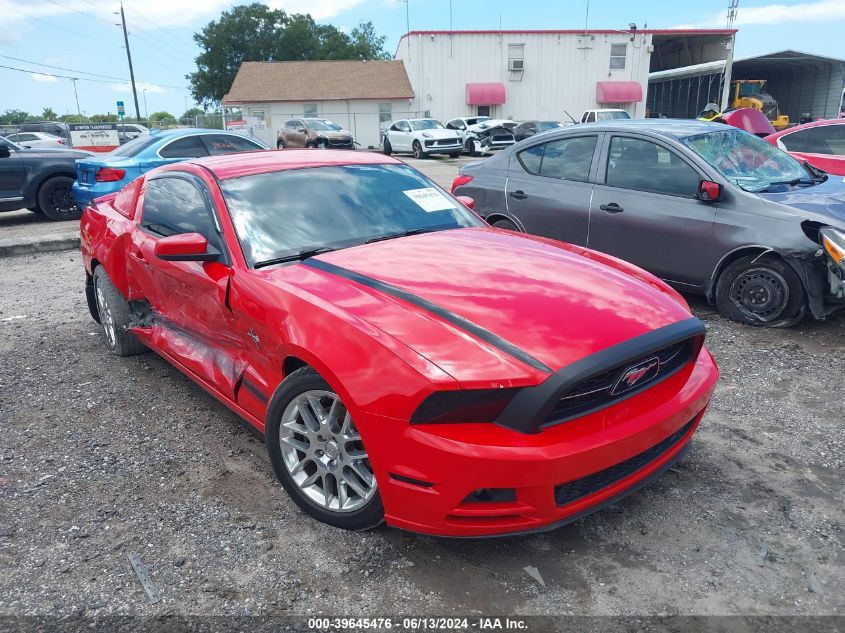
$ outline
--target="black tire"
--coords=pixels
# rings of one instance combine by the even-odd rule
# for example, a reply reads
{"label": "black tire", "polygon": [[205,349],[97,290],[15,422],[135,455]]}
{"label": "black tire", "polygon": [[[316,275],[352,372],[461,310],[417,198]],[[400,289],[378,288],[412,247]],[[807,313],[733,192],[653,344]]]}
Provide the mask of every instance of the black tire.
{"label": "black tire", "polygon": [[383,144],[383,148],[384,154],[389,155],[391,155],[392,151],[392,147],[387,137],[385,137]]}
{"label": "black tire", "polygon": [[455,159],[460,157],[460,152],[452,152],[454,153],[450,153],[449,156],[454,159]]}
{"label": "black tire", "polygon": [[71,194],[71,189],[75,179],[67,176],[54,176],[45,181],[39,188],[37,196],[38,206],[49,219],[58,221],[80,219],[83,210],[78,207]]}
{"label": "black tire", "polygon": [[324,139],[318,139],[314,146],[318,149],[322,149],[324,150],[329,148],[328,140]]}
{"label": "black tire", "polygon": [[733,320],[755,326],[786,327],[796,324],[804,315],[806,303],[804,288],[798,276],[788,264],[778,257],[771,255],[750,255],[741,258],[730,264],[721,274],[717,282],[715,296],[717,307],[723,315]]}
{"label": "black tire", "polygon": [[425,155],[422,150],[422,147],[419,141],[414,141],[412,147],[412,154],[415,159],[421,159],[425,157]]}
{"label": "black tire", "polygon": [[282,485],[291,498],[305,513],[318,520],[333,526],[349,530],[364,530],[374,528],[384,521],[384,511],[378,487],[362,507],[353,511],[344,512],[327,510],[306,495],[294,480],[285,463],[280,444],[280,432],[283,415],[294,399],[309,391],[322,391],[334,393],[330,386],[313,368],[305,366],[291,373],[276,390],[269,404],[265,432],[268,453],[276,475]]}
{"label": "black tire", "polygon": [[43,213],[40,208],[36,207],[28,207],[27,210],[34,213],[39,214]]}
{"label": "black tire", "polygon": [[277,140],[277,149],[283,149],[285,148],[285,144],[283,140]]}
{"label": "black tire", "polygon": [[102,266],[98,266],[94,271],[93,280],[94,291],[99,319],[103,330],[107,345],[112,353],[118,356],[123,357],[141,354],[149,350],[127,329],[131,321],[130,317],[131,311],[129,304],[119,292]]}
{"label": "black tire", "polygon": [[505,219],[501,219],[492,223],[492,227],[516,232],[520,232],[518,228],[512,221]]}
{"label": "black tire", "polygon": [[476,148],[476,144],[474,139],[471,138],[466,141],[466,151],[469,156],[476,157],[480,154],[479,153]]}

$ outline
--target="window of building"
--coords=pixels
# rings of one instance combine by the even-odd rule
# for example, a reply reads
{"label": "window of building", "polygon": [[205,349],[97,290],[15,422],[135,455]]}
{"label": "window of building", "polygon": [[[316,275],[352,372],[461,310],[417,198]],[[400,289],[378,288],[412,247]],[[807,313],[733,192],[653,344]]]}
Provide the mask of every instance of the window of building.
{"label": "window of building", "polygon": [[609,67],[611,70],[616,69],[624,69],[626,66],[627,44],[612,44],[611,47],[610,63]]}
{"label": "window of building", "polygon": [[164,237],[168,236],[195,232],[205,236],[211,246],[219,248],[219,238],[208,207],[202,194],[196,185],[184,178],[176,177],[163,177],[148,181],[143,205],[141,226],[151,232]]}
{"label": "window of building", "polygon": [[318,111],[317,104],[305,104],[303,108],[304,112],[304,116],[310,118],[318,116]]}
{"label": "window of building", "polygon": [[511,71],[519,72],[524,70],[524,54],[525,44],[508,44],[508,69]]}
{"label": "window of building", "polygon": [[392,103],[389,102],[385,103],[378,103],[379,115],[379,123],[385,123],[389,122],[393,120],[392,111]]}
{"label": "window of building", "polygon": [[699,174],[677,154],[664,147],[648,141],[617,136],[612,138],[608,155],[607,171],[605,180],[607,185],[621,188],[690,197],[697,195],[700,178]]}
{"label": "window of building", "polygon": [[489,117],[490,115],[490,107],[489,105],[485,105],[483,106],[477,106],[477,114],[478,116],[482,116]]}

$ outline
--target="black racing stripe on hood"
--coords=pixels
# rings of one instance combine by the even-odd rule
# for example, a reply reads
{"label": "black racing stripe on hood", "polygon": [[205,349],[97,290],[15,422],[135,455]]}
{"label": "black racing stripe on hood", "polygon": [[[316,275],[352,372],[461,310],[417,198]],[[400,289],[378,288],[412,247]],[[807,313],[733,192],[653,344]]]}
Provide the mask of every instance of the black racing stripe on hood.
{"label": "black racing stripe on hood", "polygon": [[401,299],[437,316],[524,363],[538,370],[551,374],[553,370],[542,362],[506,340],[467,319],[403,289],[356,272],[315,258],[307,258],[302,264],[331,274],[345,278]]}

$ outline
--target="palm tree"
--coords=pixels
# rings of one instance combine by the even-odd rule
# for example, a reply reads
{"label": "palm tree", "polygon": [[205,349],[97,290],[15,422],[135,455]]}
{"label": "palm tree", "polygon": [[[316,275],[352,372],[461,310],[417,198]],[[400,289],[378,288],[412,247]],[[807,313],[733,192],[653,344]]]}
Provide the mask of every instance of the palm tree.
{"label": "palm tree", "polygon": [[45,107],[42,111],[42,120],[53,121],[59,117],[53,109],[49,107]]}

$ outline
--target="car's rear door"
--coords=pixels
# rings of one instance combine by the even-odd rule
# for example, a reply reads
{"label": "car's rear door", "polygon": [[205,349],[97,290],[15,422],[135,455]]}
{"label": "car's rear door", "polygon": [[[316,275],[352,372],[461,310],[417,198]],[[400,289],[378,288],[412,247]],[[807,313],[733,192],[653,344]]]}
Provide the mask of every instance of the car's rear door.
{"label": "car's rear door", "polygon": [[209,155],[216,155],[261,150],[266,149],[257,143],[241,136],[230,134],[221,133],[217,134],[208,134],[201,137],[202,141],[205,145]]}
{"label": "car's rear door", "polygon": [[[156,331],[154,344],[231,399],[244,366],[242,341],[235,326],[235,319],[227,304],[227,295],[232,269],[212,200],[205,182],[196,175],[180,172],[169,172],[146,181],[139,206],[140,216],[132,232],[128,263],[133,295],[143,297],[149,304],[152,324]],[[155,256],[155,243],[168,235],[196,232],[206,236],[210,247],[222,253],[218,262],[165,261]]]}
{"label": "car's rear door", "polygon": [[506,186],[506,203],[509,214],[517,219],[527,232],[585,246],[587,242],[593,184],[589,181],[600,145],[598,133],[586,133],[533,144],[511,155]]}
{"label": "car's rear door", "polygon": [[588,247],[614,255],[646,269],[664,279],[695,289],[700,289],[713,269],[712,231],[717,204],[700,201],[697,196],[699,181],[707,176],[677,151],[661,140],[632,134],[607,134],[604,140],[594,193],[590,221]]}
{"label": "car's rear door", "polygon": [[0,210],[13,210],[23,206],[26,181],[26,172],[24,163],[15,149],[0,139]]}

